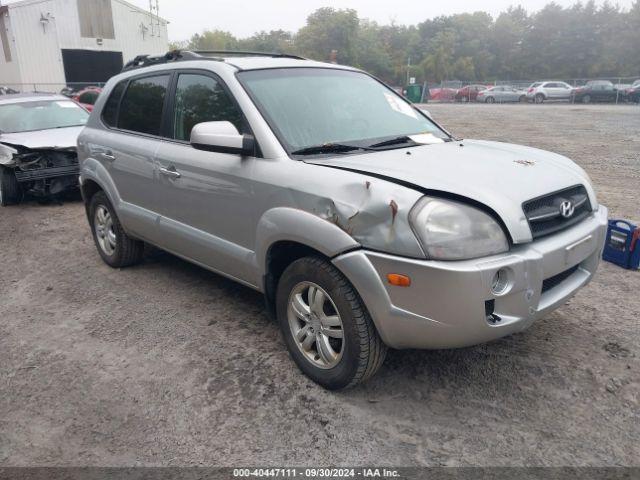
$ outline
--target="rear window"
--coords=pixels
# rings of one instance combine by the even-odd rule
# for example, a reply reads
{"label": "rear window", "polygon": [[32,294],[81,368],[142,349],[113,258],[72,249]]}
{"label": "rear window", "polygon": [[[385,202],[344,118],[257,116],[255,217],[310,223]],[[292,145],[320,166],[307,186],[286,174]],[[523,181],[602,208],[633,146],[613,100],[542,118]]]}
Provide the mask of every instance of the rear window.
{"label": "rear window", "polygon": [[116,127],[117,121],[118,107],[123,93],[126,86],[127,81],[125,80],[117,84],[112,91],[103,109],[102,116],[103,121],[110,127]]}
{"label": "rear window", "polygon": [[160,76],[147,77],[131,80],[120,104],[117,128],[156,136],[160,135],[163,107],[170,75],[158,75]]}

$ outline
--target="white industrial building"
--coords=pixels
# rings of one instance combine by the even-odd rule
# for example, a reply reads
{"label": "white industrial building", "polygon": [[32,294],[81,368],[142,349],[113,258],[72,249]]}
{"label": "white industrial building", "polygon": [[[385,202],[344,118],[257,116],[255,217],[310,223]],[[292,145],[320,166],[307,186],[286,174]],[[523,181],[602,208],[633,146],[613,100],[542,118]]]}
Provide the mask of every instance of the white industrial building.
{"label": "white industrial building", "polygon": [[124,63],[141,54],[159,54],[168,51],[167,21],[159,17],[157,0],[149,2],[149,10],[142,9],[122,0],[24,0],[3,5],[0,0],[0,86],[25,85],[16,90],[58,91],[64,86],[75,83],[96,84],[103,82],[120,71]]}

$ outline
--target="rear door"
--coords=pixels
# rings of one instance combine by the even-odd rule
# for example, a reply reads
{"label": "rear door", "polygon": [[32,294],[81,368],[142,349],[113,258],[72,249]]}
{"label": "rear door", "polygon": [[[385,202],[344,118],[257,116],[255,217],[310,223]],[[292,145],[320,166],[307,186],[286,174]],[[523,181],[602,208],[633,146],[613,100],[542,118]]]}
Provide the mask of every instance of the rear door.
{"label": "rear door", "polygon": [[253,281],[253,274],[248,265],[254,249],[249,240],[254,237],[256,209],[251,205],[253,196],[251,175],[256,158],[234,154],[210,152],[194,149],[189,142],[191,130],[198,123],[209,121],[229,121],[242,133],[250,133],[248,124],[239,107],[219,77],[209,71],[184,70],[177,71],[173,82],[165,140],[157,152],[158,180],[158,210],[160,214],[161,247],[243,281]]}
{"label": "rear door", "polygon": [[171,73],[155,73],[131,78],[120,83],[113,90],[103,110],[102,121],[109,128],[101,131],[102,138],[89,146],[91,155],[102,163],[109,173],[121,200],[118,213],[128,230],[146,240],[155,242],[157,233],[156,226],[157,208],[155,154],[161,143],[161,134],[164,111],[166,107],[167,92],[171,77]]}

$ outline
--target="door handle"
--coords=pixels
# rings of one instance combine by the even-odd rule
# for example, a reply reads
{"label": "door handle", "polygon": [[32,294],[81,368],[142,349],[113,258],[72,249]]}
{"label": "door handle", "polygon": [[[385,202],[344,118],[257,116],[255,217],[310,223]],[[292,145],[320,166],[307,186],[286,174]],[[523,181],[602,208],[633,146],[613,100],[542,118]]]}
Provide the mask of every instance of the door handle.
{"label": "door handle", "polygon": [[113,161],[115,161],[116,157],[115,156],[111,150],[106,150],[108,151],[101,152],[101,156],[106,160]]}
{"label": "door handle", "polygon": [[165,167],[160,167],[159,170],[161,174],[168,177],[177,179],[181,177],[181,174],[175,169],[176,168],[172,166],[167,168]]}
{"label": "door handle", "polygon": [[98,148],[96,148],[91,150],[91,154],[109,161],[114,161],[116,158],[112,150],[108,149]]}

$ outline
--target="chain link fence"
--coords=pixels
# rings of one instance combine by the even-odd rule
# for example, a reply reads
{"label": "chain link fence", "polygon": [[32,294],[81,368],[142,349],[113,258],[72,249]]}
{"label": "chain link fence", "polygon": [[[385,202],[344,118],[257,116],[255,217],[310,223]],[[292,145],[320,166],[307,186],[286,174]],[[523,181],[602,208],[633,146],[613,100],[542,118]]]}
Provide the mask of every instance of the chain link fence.
{"label": "chain link fence", "polygon": [[51,93],[62,94],[68,96],[72,96],[84,90],[95,88],[102,88],[106,84],[103,82],[70,82],[66,83],[22,83],[18,84],[14,83],[4,84],[0,84],[0,99],[2,94],[28,93]]}
{"label": "chain link fence", "polygon": [[[555,96],[543,97],[543,101],[572,102],[577,102],[584,98],[579,89],[595,82],[610,94],[603,95],[595,101],[605,101],[618,104],[638,102],[637,97],[629,95],[631,89],[640,84],[640,75],[633,77],[580,78],[572,79],[564,79],[560,78],[542,79],[500,80],[469,82],[454,80],[449,80],[438,83],[425,82],[422,86],[421,101],[438,102],[486,102],[487,98],[491,98],[497,103],[504,103],[516,101],[536,101],[534,88],[536,84],[551,83],[566,84],[569,88]],[[499,90],[506,93],[500,97],[496,96],[478,95],[479,91],[491,89],[495,90],[495,87],[503,87]]]}

